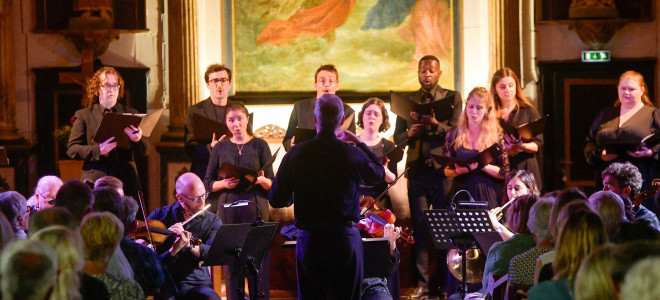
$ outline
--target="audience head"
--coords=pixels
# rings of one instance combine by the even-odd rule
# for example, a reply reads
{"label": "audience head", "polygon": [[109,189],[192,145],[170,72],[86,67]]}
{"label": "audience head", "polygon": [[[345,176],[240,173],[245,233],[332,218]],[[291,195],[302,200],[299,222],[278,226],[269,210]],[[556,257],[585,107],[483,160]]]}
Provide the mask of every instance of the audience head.
{"label": "audience head", "polygon": [[418,64],[418,79],[421,86],[424,91],[429,92],[437,85],[442,72],[440,67],[440,63],[437,57],[432,55],[428,55],[421,58]]}
{"label": "audience head", "polygon": [[[250,116],[248,111],[246,107],[243,102],[239,101],[232,101],[227,104],[226,108],[225,117],[225,123],[228,127],[232,134],[236,134],[234,128],[238,128],[238,129],[242,134],[246,133],[251,136],[253,135],[252,127],[249,120]],[[234,127],[235,124],[238,127]]]}
{"label": "audience head", "polygon": [[660,232],[653,228],[648,221],[644,220],[637,220],[639,221],[626,222],[622,223],[618,226],[614,228],[610,235],[610,242],[617,244],[621,244],[629,242],[640,241],[660,241]]}
{"label": "audience head", "polygon": [[621,295],[620,299],[651,300],[657,299],[660,294],[660,285],[657,283],[660,282],[660,257],[649,257],[637,262],[626,274],[620,289]]}
{"label": "audience head", "polygon": [[517,197],[515,201],[506,208],[504,213],[510,230],[515,233],[523,233],[530,234],[529,228],[527,226],[532,206],[536,203],[538,199],[536,195],[531,194],[528,194]]}
{"label": "audience head", "polygon": [[505,198],[503,204],[507,202],[515,197],[525,194],[533,194],[538,196],[540,193],[534,176],[532,172],[525,170],[511,170],[505,177]]}
{"label": "audience head", "polygon": [[316,103],[314,113],[317,132],[326,131],[330,131],[335,132],[340,126],[344,118],[344,114],[343,103],[339,97],[331,94],[325,94],[316,100]]}
{"label": "audience head", "polygon": [[634,71],[626,71],[619,77],[618,89],[619,99],[615,102],[615,106],[618,106],[622,104],[626,104],[629,106],[637,104],[639,100],[645,105],[653,107],[653,105],[648,94],[648,89],[643,76],[641,73]]}
{"label": "audience head", "polygon": [[603,182],[603,190],[613,192],[617,194],[622,194],[631,199],[633,199],[640,193],[643,180],[642,176],[638,168],[629,162],[622,163],[616,162],[611,164],[601,173]]}
{"label": "audience head", "polygon": [[76,231],[60,225],[55,225],[40,230],[32,235],[29,239],[42,242],[48,245],[54,250],[57,255],[57,279],[54,288],[53,295],[58,299],[79,299],[80,295],[79,293],[80,283],[78,273],[83,269],[84,261],[80,234]]}
{"label": "audience head", "polygon": [[559,213],[563,208],[567,204],[574,201],[579,200],[586,201],[587,199],[586,195],[577,187],[568,187],[563,190],[559,193],[555,199],[551,213],[549,225],[551,231],[554,237],[556,238],[558,234],[558,225],[557,220]]}
{"label": "audience head", "polygon": [[8,245],[2,252],[0,259],[0,273],[1,281],[0,288],[2,291],[2,299],[8,300],[15,299],[45,299],[52,290],[56,280],[57,264],[57,258],[55,253],[52,248],[42,242],[29,240],[17,240]]}
{"label": "audience head", "polygon": [[358,114],[357,125],[362,128],[366,130],[365,125],[365,120],[367,120],[367,126],[370,119],[373,119],[376,126],[380,123],[377,132],[383,132],[387,131],[390,127],[389,116],[384,102],[380,99],[375,97],[371,97],[363,104],[362,108]]}
{"label": "audience head", "polygon": [[101,188],[105,187],[110,188],[116,190],[119,194],[123,196],[124,194],[122,181],[116,177],[112,176],[103,176],[95,181],[93,189],[95,190]]}
{"label": "audience head", "polygon": [[124,228],[122,223],[116,216],[109,212],[95,212],[89,214],[84,218],[80,228],[83,244],[84,256],[86,260],[97,262],[106,262],[118,245],[122,238],[124,232]]}
{"label": "audience head", "polygon": [[318,68],[315,73],[314,80],[314,88],[317,92],[316,99],[320,98],[323,94],[336,94],[337,90],[339,89],[338,72],[334,65],[329,64],[327,65],[323,65]]}
{"label": "audience head", "polygon": [[623,200],[615,193],[608,191],[598,191],[590,196],[588,199],[589,206],[597,212],[601,218],[605,226],[607,232],[610,233],[622,223],[627,222]]}
{"label": "audience head", "polygon": [[495,103],[495,108],[499,111],[503,106],[503,101],[510,101],[515,100],[516,107],[523,103],[532,106],[531,104],[525,96],[522,90],[520,82],[518,78],[513,70],[505,67],[495,72],[492,77],[490,90]]}
{"label": "audience head", "polygon": [[36,205],[38,209],[43,209],[51,207],[54,205],[54,200],[59,189],[63,183],[59,177],[51,175],[47,175],[40,178],[35,189],[35,193],[34,195],[38,202]]}
{"label": "audience head", "polygon": [[588,208],[584,209],[577,209],[573,210],[572,208],[581,204],[573,203],[563,208],[561,214],[567,214],[566,218],[560,223],[559,232],[555,245],[555,259],[553,263],[554,279],[561,279],[566,278],[572,280],[584,258],[592,252],[596,248],[607,243],[607,236],[604,225],[600,217],[594,212]]}
{"label": "audience head", "polygon": [[122,98],[124,94],[125,83],[122,77],[117,70],[111,67],[102,67],[93,74],[88,83],[87,88],[87,94],[88,100],[91,105],[98,103],[105,108],[111,108],[115,106],[118,98]]}
{"label": "audience head", "polygon": [[14,233],[18,233],[28,228],[29,216],[27,212],[27,202],[24,196],[17,192],[13,191],[9,191],[0,193],[0,209],[5,215],[12,226]]}
{"label": "audience head", "polygon": [[622,194],[618,194],[618,195],[622,200],[624,204],[624,211],[627,219],[630,221],[635,219],[635,214],[632,201],[626,196]]}
{"label": "audience head", "polygon": [[126,232],[130,232],[133,228],[137,213],[139,210],[139,206],[137,202],[133,197],[127,196],[122,196],[122,200],[124,211],[124,217],[122,220],[124,224]]}
{"label": "audience head", "polygon": [[72,230],[76,230],[76,222],[73,216],[66,208],[60,207],[52,207],[47,209],[41,210],[32,215],[29,223],[30,235],[32,235],[36,232],[42,229],[50,226],[59,225],[67,228]]}
{"label": "audience head", "polygon": [[0,210],[0,234],[2,235],[0,238],[1,243],[0,246],[0,251],[15,239],[15,234],[12,226],[3,213]]}
{"label": "audience head", "polygon": [[55,206],[59,207],[63,207],[69,210],[79,225],[85,215],[92,210],[92,206],[94,202],[94,197],[91,189],[84,183],[78,180],[70,180],[65,182],[58,192],[55,201]]}
{"label": "audience head", "polygon": [[175,185],[177,194],[176,197],[184,210],[190,213],[195,213],[199,211],[204,207],[206,198],[208,195],[203,183],[199,177],[193,173],[185,173],[178,177]]}
{"label": "audience head", "polygon": [[529,214],[529,218],[526,225],[531,233],[535,238],[537,244],[544,241],[552,243],[553,240],[552,235],[548,226],[549,222],[550,214],[553,204],[553,199],[547,198],[541,198],[532,205]]}
{"label": "audience head", "polygon": [[122,197],[116,190],[109,188],[101,188],[93,190],[94,196],[94,203],[92,207],[94,211],[98,212],[102,212],[106,211],[112,213],[121,220],[123,219],[123,214],[124,210]]}

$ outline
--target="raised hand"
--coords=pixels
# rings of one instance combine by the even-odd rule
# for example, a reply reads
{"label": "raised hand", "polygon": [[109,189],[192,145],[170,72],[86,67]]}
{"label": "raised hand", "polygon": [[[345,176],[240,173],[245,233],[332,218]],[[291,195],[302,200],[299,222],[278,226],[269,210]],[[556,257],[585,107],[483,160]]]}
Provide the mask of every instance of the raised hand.
{"label": "raised hand", "polygon": [[100,154],[101,155],[106,155],[114,149],[116,148],[117,144],[118,143],[114,142],[115,137],[111,137],[99,144]]}

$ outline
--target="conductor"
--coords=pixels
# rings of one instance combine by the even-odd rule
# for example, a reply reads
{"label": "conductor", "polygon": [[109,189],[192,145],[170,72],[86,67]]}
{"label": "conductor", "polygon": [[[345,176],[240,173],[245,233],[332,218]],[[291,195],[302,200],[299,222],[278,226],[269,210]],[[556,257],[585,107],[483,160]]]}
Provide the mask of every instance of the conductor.
{"label": "conductor", "polygon": [[336,132],[344,118],[343,105],[340,98],[331,94],[325,94],[317,100],[314,112],[317,135],[314,139],[298,144],[290,149],[284,157],[271,190],[269,200],[272,206],[277,208],[291,205],[295,202],[294,212],[297,226],[300,230],[297,240],[296,253],[298,292],[298,299],[359,299],[363,270],[362,246],[360,234],[355,225],[359,216],[358,184],[373,185],[384,181],[384,168],[378,157],[354,134],[348,131]]}

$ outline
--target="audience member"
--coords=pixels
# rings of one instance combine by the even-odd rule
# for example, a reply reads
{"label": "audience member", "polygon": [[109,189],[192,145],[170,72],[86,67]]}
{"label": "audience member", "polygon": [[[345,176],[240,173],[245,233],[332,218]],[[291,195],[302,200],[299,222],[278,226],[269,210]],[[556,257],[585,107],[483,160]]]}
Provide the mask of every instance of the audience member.
{"label": "audience member", "polygon": [[566,218],[559,223],[559,234],[556,240],[556,244],[555,249],[556,253],[553,265],[554,275],[553,280],[541,282],[530,289],[528,295],[528,300],[545,299],[572,299],[573,281],[583,259],[599,246],[603,245],[607,243],[607,237],[604,225],[598,214],[592,211],[588,208],[579,208],[575,210],[570,209],[582,204],[575,203],[567,206],[561,211],[560,215],[567,214]]}
{"label": "audience member", "polygon": [[73,216],[76,224],[80,225],[84,216],[92,211],[92,206],[94,202],[94,196],[91,189],[84,183],[78,180],[70,180],[65,182],[58,192],[55,199],[55,206],[66,208]]}
{"label": "audience member", "polygon": [[0,242],[0,251],[6,246],[14,240],[14,233],[13,229],[11,225],[3,213],[0,210],[0,235],[1,233]]}
{"label": "audience member", "polygon": [[620,299],[627,300],[652,300],[657,299],[660,294],[660,285],[657,284],[660,280],[660,257],[649,257],[638,262],[626,273],[624,281],[621,287],[621,295]]}
{"label": "audience member", "polygon": [[47,245],[41,242],[29,240],[17,240],[4,248],[0,260],[0,288],[3,300],[34,299],[47,299],[49,293],[52,292],[56,279],[57,265],[57,258],[55,252]]}
{"label": "audience member", "polygon": [[72,214],[65,208],[61,207],[49,207],[51,208],[43,209],[38,211],[30,217],[29,224],[29,236],[45,227],[56,225],[60,225],[70,229],[75,230],[77,226]]}
{"label": "audience member", "polygon": [[27,211],[27,205],[25,197],[19,193],[14,191],[9,191],[0,193],[0,210],[4,213],[11,225],[14,232],[14,236],[17,238],[24,239],[28,237],[25,231],[28,227],[29,219],[29,215]]}
{"label": "audience member", "polygon": [[589,206],[597,212],[601,218],[605,226],[608,236],[621,224],[628,221],[625,215],[624,201],[616,194],[609,191],[598,191],[590,196],[588,199]]}
{"label": "audience member", "polygon": [[97,189],[106,187],[109,188],[116,190],[119,194],[123,196],[124,195],[123,184],[121,180],[116,177],[112,176],[103,176],[95,181],[93,189],[95,190]]}
{"label": "audience member", "polygon": [[40,230],[31,235],[30,239],[42,242],[52,247],[57,255],[57,276],[53,291],[50,298],[62,300],[69,299],[109,299],[109,295],[104,283],[88,275],[82,273],[84,262],[80,233],[60,225],[55,225]]}
{"label": "audience member", "polygon": [[54,205],[54,200],[57,193],[59,189],[63,183],[61,179],[56,176],[51,175],[47,175],[40,178],[35,189],[34,195],[30,197],[27,201],[27,206],[31,208],[33,212],[39,210],[51,207]]}
{"label": "audience member", "polygon": [[[122,220],[124,208],[122,202],[122,196],[114,189],[106,187],[93,190],[94,196],[94,203],[92,207],[95,212],[109,212],[116,216],[118,219]],[[135,274],[127,258],[124,254],[121,248],[117,248],[112,254],[105,272],[118,278],[119,276],[133,279]]]}
{"label": "audience member", "polygon": [[610,242],[617,244],[621,244],[629,242],[644,240],[653,241],[660,241],[660,232],[656,230],[647,222],[642,220],[643,221],[636,221],[623,223],[618,226],[614,230],[610,235]]}
{"label": "audience member", "polygon": [[527,222],[527,226],[534,239],[536,246],[529,250],[512,258],[509,267],[509,273],[508,281],[515,285],[528,287],[534,285],[534,272],[537,259],[543,254],[553,250],[553,240],[548,226],[550,213],[553,204],[553,200],[548,198],[542,198],[532,205],[529,214],[529,218]]}
{"label": "audience member", "polygon": [[118,246],[124,231],[123,225],[116,216],[108,212],[90,213],[83,219],[80,230],[82,236],[85,261],[83,272],[96,278],[104,282],[110,295],[110,299],[116,300],[125,299],[134,299],[139,300],[144,299],[144,294],[139,284],[132,279],[112,276],[106,272],[109,258]]}

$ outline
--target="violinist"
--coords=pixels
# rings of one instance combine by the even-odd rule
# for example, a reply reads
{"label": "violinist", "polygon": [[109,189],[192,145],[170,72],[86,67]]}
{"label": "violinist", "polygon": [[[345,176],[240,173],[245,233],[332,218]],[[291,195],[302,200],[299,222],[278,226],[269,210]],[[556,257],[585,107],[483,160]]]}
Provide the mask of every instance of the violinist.
{"label": "violinist", "polygon": [[[192,299],[221,299],[213,289],[208,268],[199,266],[200,261],[204,260],[208,255],[208,251],[218,230],[222,224],[220,218],[213,213],[205,211],[195,218],[191,220],[184,226],[181,224],[195,214],[201,211],[205,204],[208,194],[201,179],[193,173],[185,173],[178,178],[175,185],[177,202],[154,210],[147,219],[161,221],[171,231],[179,235],[178,241],[185,241],[181,243],[175,243],[171,248],[157,249],[163,262],[169,270],[178,288],[177,298]],[[190,247],[180,247],[190,241],[191,237],[202,239],[203,244]]]}

